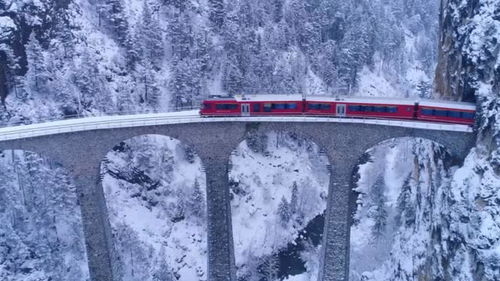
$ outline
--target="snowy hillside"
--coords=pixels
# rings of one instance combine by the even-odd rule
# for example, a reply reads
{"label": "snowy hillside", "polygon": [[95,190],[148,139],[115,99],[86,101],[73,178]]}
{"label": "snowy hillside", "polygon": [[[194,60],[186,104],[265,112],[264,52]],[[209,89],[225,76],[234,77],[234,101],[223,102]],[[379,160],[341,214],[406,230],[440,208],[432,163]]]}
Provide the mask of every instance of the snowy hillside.
{"label": "snowy hillside", "polygon": [[80,211],[75,188],[66,172],[56,163],[32,153],[19,151],[0,151],[0,262],[0,279],[7,281],[67,280],[86,281],[89,277]]}
{"label": "snowy hillside", "polygon": [[437,25],[438,0],[423,1],[306,1],[290,0],[225,2],[221,0],[162,1],[158,0],[69,0],[60,5],[50,0],[30,1],[2,0],[0,4],[0,57],[4,63],[0,72],[0,97],[3,105],[0,109],[0,123],[28,123],[34,120],[60,118],[71,115],[91,115],[97,112],[135,112],[168,111],[197,105],[202,98],[212,94],[228,93],[299,94],[350,94],[388,96],[428,96],[432,82],[430,78],[436,61]]}
{"label": "snowy hillside", "polygon": [[279,132],[273,132],[265,135],[255,135],[240,144],[231,157],[232,169],[230,173],[231,202],[234,242],[238,279],[247,281],[280,280],[293,276],[293,280],[317,280],[319,261],[319,256],[329,180],[328,161],[315,144],[291,134]]}
{"label": "snowy hillside", "polygon": [[206,208],[205,176],[202,171],[200,159],[176,140],[161,136],[148,135],[134,138],[121,143],[108,153],[102,164],[103,184],[116,249],[120,262],[120,279],[126,281],[171,280],[190,281],[207,281]]}

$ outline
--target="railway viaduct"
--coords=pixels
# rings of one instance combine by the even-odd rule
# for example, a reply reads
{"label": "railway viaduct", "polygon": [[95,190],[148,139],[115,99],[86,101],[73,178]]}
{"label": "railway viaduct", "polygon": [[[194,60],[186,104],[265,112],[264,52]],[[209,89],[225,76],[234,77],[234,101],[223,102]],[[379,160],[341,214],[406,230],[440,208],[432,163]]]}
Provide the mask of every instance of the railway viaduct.
{"label": "railway viaduct", "polygon": [[264,133],[270,131],[284,131],[293,133],[313,141],[325,151],[332,167],[329,189],[319,280],[348,280],[351,214],[350,201],[352,174],[362,154],[372,147],[388,139],[404,137],[416,137],[432,140],[446,147],[453,156],[463,159],[476,140],[474,134],[469,128],[456,129],[453,125],[435,126],[415,126],[408,122],[381,123],[354,122],[323,118],[288,118],[275,119],[271,117],[247,119],[243,118],[214,118],[186,117],[186,121],[168,122],[169,118],[156,118],[151,122],[131,117],[132,122],[121,118],[114,120],[88,121],[81,124],[58,122],[45,123],[46,128],[24,126],[13,133],[9,128],[0,128],[0,151],[14,149],[32,151],[51,158],[65,166],[73,177],[79,195],[91,281],[117,281],[114,265],[113,244],[106,204],[100,180],[100,165],[106,154],[120,142],[139,135],[152,134],[171,136],[192,147],[204,163],[206,173],[208,228],[208,276],[211,281],[236,281],[228,177],[228,165],[231,153],[249,133]]}

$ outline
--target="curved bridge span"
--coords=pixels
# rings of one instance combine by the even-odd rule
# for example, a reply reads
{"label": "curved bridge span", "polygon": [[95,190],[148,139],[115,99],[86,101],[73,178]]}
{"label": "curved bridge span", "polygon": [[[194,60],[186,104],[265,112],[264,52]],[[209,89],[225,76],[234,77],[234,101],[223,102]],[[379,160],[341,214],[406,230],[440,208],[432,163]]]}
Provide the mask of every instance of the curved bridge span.
{"label": "curved bridge span", "polygon": [[236,281],[228,177],[229,160],[231,153],[248,134],[282,131],[291,132],[315,142],[326,154],[333,168],[331,172],[321,260],[320,280],[348,280],[351,213],[350,195],[353,172],[362,154],[372,147],[391,138],[416,137],[428,139],[444,145],[456,158],[463,158],[474,144],[475,136],[471,128],[464,125],[440,124],[410,121],[324,118],[314,117],[262,117],[202,118],[194,111],[185,112],[85,118],[13,127],[0,128],[0,150],[16,149],[32,151],[51,158],[65,166],[73,177],[79,194],[91,281],[118,281],[113,253],[113,244],[106,205],[100,179],[100,165],[107,152],[120,142],[139,135],[154,134],[172,137],[192,147],[204,164],[206,175],[208,227],[208,278],[212,281]]}
{"label": "curved bridge span", "polygon": [[0,128],[0,141],[10,140],[64,133],[101,129],[107,129],[131,127],[159,125],[195,123],[224,122],[303,122],[315,123],[319,122],[336,123],[368,124],[431,130],[437,130],[472,133],[472,128],[466,125],[437,123],[407,120],[391,120],[323,117],[299,116],[249,117],[201,117],[197,110],[180,112],[127,115],[119,116],[111,116],[93,117],[63,120],[44,123]]}

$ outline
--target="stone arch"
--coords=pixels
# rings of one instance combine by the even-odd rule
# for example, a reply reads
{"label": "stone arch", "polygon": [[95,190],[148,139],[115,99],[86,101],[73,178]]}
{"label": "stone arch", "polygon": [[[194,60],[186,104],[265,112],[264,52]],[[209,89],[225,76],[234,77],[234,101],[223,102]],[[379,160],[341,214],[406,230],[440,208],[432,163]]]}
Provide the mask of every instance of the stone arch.
{"label": "stone arch", "polygon": [[187,146],[177,139],[159,134],[143,134],[122,141],[107,153],[101,164],[101,174],[103,191],[107,206],[116,256],[116,278],[123,280],[145,280],[177,278],[177,280],[207,280],[207,226],[205,176],[202,166],[202,161],[192,147]]}
{"label": "stone arch", "polygon": [[73,177],[63,164],[40,153],[18,149],[2,149],[0,153],[0,215],[2,239],[4,243],[0,243],[0,251],[4,257],[3,272],[0,272],[0,278],[7,280],[29,279],[30,274],[35,278],[50,279],[87,280],[89,276],[88,264],[83,227],[84,223],[78,201],[78,190],[75,186]]}
{"label": "stone arch", "polygon": [[[419,253],[418,257],[426,256],[431,250],[430,241],[437,238],[441,233],[433,228],[426,229],[425,225],[439,225],[440,215],[439,207],[442,195],[449,191],[450,166],[455,165],[460,156],[453,155],[454,151],[449,149],[434,139],[411,136],[387,139],[368,149],[354,172],[360,177],[354,179],[353,192],[360,194],[357,206],[352,205],[357,220],[351,227],[351,244],[350,255],[352,260],[350,274],[352,280],[360,280],[363,274],[369,275],[377,272],[379,278],[388,279],[393,278],[388,274],[393,263],[396,268],[400,258],[413,260],[413,256],[404,256],[411,252]],[[423,251],[416,245],[424,245],[429,242],[429,247]],[[415,271],[401,274],[419,274]],[[412,235],[412,228],[417,235]],[[386,265],[389,270],[384,272]],[[371,241],[369,246],[365,241]]]}
{"label": "stone arch", "polygon": [[[276,270],[275,274],[281,277],[303,274],[311,278],[318,278],[316,274],[306,271],[306,264],[311,269],[319,271],[320,254],[310,260],[302,260],[299,254],[307,241],[311,241],[312,249],[319,250],[323,244],[320,238],[324,231],[324,216],[326,212],[330,179],[330,162],[324,149],[319,146],[302,126],[290,126],[290,124],[273,124],[247,123],[245,135],[232,153],[230,169],[231,179],[232,217],[236,259],[237,266],[240,270],[238,278],[247,273],[252,274],[247,280],[254,280],[258,274],[273,274],[269,271]],[[310,208],[300,209],[295,201],[304,202]],[[291,215],[282,210],[287,208],[296,209]],[[280,179],[280,170],[288,175]],[[310,171],[307,167],[316,168],[316,171]],[[251,159],[258,159],[253,161],[254,165],[250,166]],[[260,261],[249,263],[253,258]],[[308,193],[305,184],[310,184]],[[273,240],[272,235],[281,236]],[[298,163],[302,161],[312,161],[307,163]],[[255,182],[262,182],[257,187]],[[292,162],[288,157],[294,157]],[[247,237],[250,232],[253,237]],[[276,227],[271,228],[267,223]],[[270,184],[274,188],[267,188]],[[294,236],[301,234],[301,238]],[[278,229],[277,233],[271,230]],[[294,241],[298,244],[293,246]]]}
{"label": "stone arch", "polygon": [[440,134],[426,134],[422,135],[416,134],[407,134],[395,135],[393,136],[389,135],[373,141],[366,142],[363,147],[364,152],[367,152],[372,149],[381,145],[400,140],[406,140],[404,139],[412,140],[419,139],[429,141],[434,143],[446,149],[449,154],[454,157],[460,158],[464,156],[464,150],[468,150],[469,146],[464,146],[461,140],[453,136],[448,136],[444,135]]}

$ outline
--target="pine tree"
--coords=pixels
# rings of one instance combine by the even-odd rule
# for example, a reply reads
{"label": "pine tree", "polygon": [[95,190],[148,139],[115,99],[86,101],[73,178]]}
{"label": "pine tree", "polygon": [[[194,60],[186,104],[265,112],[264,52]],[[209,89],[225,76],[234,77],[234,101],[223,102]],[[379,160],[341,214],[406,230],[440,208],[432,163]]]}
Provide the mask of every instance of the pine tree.
{"label": "pine tree", "polygon": [[46,64],[44,58],[43,50],[40,43],[36,37],[34,32],[32,32],[29,38],[28,44],[26,50],[27,59],[28,65],[28,70],[25,76],[25,89],[31,96],[35,93],[43,94],[47,94],[48,90],[49,90],[47,84],[50,76],[47,70]]}
{"label": "pine tree", "polygon": [[201,75],[200,66],[196,60],[185,59],[180,61],[174,66],[173,73],[173,78],[170,83],[170,87],[175,99],[175,104],[176,108],[181,108],[195,105],[195,100],[199,97],[201,89],[200,76]]}
{"label": "pine tree", "polygon": [[290,211],[292,214],[296,214],[298,211],[298,187],[296,182],[294,180],[292,187],[292,192],[290,206]]}
{"label": "pine tree", "polygon": [[126,45],[129,28],[125,12],[123,0],[106,0],[106,4],[108,16],[112,30],[113,30],[118,41],[122,46]]}
{"label": "pine tree", "polygon": [[273,254],[265,259],[264,263],[260,266],[259,267],[259,274],[261,278],[258,280],[264,280],[269,281],[280,280],[278,279],[279,267],[279,258],[277,254]]}
{"label": "pine tree", "polygon": [[77,98],[77,108],[79,113],[96,110],[101,111],[105,111],[111,107],[111,100],[108,92],[106,89],[104,79],[100,73],[97,63],[90,53],[88,49],[85,49],[82,53],[81,61],[75,68],[73,76],[74,82],[79,91]]}
{"label": "pine tree", "polygon": [[218,30],[223,27],[225,15],[224,2],[223,0],[208,0],[209,4],[210,10],[209,18],[216,30]]}
{"label": "pine tree", "polygon": [[282,0],[274,0],[272,1],[273,15],[273,19],[275,23],[277,23],[281,21],[283,17],[283,11],[284,1]]}
{"label": "pine tree", "polygon": [[385,189],[384,179],[380,176],[376,181],[372,187],[372,194],[375,205],[376,203],[376,208],[372,218],[375,222],[372,228],[372,232],[375,237],[379,237],[384,233],[387,222],[387,215],[388,217],[387,211],[385,207],[385,202],[386,200],[383,194]]}
{"label": "pine tree", "polygon": [[351,47],[343,47],[340,51],[337,74],[337,83],[335,86],[335,91],[344,94],[351,94],[356,82],[357,76],[357,65],[353,63],[355,61],[353,53]]}
{"label": "pine tree", "polygon": [[205,197],[202,191],[199,183],[197,179],[196,179],[193,187],[193,191],[191,195],[190,202],[191,213],[195,216],[199,218],[203,218],[205,214]]}
{"label": "pine tree", "polygon": [[224,75],[223,86],[226,91],[231,94],[241,94],[242,90],[243,78],[243,76],[236,62],[236,59],[232,60],[229,60],[227,64],[226,63],[226,67]]}
{"label": "pine tree", "polygon": [[0,61],[7,62],[0,64],[0,103],[3,103],[9,92],[9,90],[13,90],[16,95],[19,89],[22,84],[22,82],[17,74],[21,68],[19,62],[19,58],[14,54],[14,50],[10,47],[0,44]]}
{"label": "pine tree", "polygon": [[157,85],[156,81],[157,81],[153,65],[146,56],[136,68],[136,78],[137,92],[140,98],[140,102],[155,110],[159,108],[159,103],[161,94],[160,89]]}
{"label": "pine tree", "polygon": [[171,51],[173,58],[173,65],[186,58],[190,55],[190,51],[193,44],[193,38],[192,27],[190,23],[189,14],[180,12],[175,12],[169,26],[168,31],[168,37],[170,40]]}
{"label": "pine tree", "polygon": [[280,221],[283,227],[287,227],[286,226],[290,220],[291,216],[290,205],[283,195],[280,203],[279,204],[278,208],[278,212],[280,219]]}
{"label": "pine tree", "polygon": [[139,29],[139,25],[137,25],[135,29],[132,31],[127,32],[124,46],[126,54],[125,59],[125,64],[129,72],[135,71],[142,58],[144,57],[144,48],[142,43],[141,32]]}
{"label": "pine tree", "polygon": [[163,57],[164,52],[163,48],[163,44],[161,35],[162,33],[157,20],[153,19],[151,11],[147,1],[144,1],[141,22],[138,26],[137,34],[137,38],[143,52],[143,59],[148,60],[156,67],[159,67]]}

